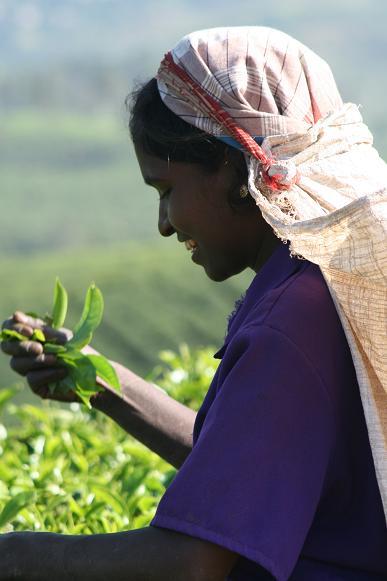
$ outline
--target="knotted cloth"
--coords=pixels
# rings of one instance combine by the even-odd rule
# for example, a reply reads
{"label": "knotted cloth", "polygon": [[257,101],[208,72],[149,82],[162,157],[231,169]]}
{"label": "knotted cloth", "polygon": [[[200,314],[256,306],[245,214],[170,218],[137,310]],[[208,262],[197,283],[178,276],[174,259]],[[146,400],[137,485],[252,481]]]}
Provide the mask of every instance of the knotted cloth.
{"label": "knotted cloth", "polygon": [[[199,31],[184,37],[162,62],[157,77],[160,94],[168,108],[187,122],[217,137],[231,137],[245,153],[249,176],[248,187],[263,216],[280,238],[289,242],[292,252],[318,265],[327,283],[347,337],[356,370],[380,493],[387,519],[387,259],[387,167],[372,145],[372,137],[355,105],[342,102],[329,66],[307,47],[282,32],[262,27],[232,27]],[[254,140],[255,136],[265,137],[260,147]]]}

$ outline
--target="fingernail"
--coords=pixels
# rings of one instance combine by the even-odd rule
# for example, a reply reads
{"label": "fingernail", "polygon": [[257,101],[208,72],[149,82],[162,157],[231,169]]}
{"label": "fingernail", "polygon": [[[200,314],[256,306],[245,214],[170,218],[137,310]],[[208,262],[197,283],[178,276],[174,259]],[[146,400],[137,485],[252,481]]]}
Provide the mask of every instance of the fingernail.
{"label": "fingernail", "polygon": [[43,353],[44,362],[48,365],[53,365],[57,363],[57,361],[58,361],[56,356],[52,354],[47,354]]}
{"label": "fingernail", "polygon": [[28,319],[27,320],[27,316],[23,313],[19,311],[16,311],[13,315],[13,317],[14,321],[22,323],[26,323]]}
{"label": "fingernail", "polygon": [[30,353],[34,355],[41,355],[43,352],[43,347],[41,343],[33,341],[27,341],[25,342],[24,343],[24,348],[27,353]]}

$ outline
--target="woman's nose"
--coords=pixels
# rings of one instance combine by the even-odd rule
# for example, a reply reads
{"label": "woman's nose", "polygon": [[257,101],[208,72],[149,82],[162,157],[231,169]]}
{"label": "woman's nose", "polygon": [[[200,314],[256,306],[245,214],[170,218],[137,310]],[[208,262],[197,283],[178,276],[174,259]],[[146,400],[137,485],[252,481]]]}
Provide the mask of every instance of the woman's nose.
{"label": "woman's nose", "polygon": [[176,231],[170,223],[168,217],[167,204],[160,200],[159,209],[159,213],[158,228],[161,235],[165,237],[171,236]]}

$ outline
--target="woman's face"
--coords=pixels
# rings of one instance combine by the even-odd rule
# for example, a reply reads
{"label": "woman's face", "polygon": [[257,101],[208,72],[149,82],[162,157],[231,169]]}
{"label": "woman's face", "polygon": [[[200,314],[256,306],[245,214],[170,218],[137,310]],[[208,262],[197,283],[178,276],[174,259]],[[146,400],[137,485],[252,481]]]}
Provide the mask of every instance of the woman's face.
{"label": "woman's face", "polygon": [[179,242],[184,243],[191,255],[193,262],[202,266],[209,278],[215,281],[221,281],[250,267],[257,271],[269,256],[278,242],[272,230],[263,219],[258,208],[254,206],[242,207],[237,210],[231,207],[228,200],[230,185],[236,180],[231,164],[223,164],[217,171],[210,174],[204,171],[199,165],[185,162],[168,162],[145,153],[141,148],[136,147],[137,158],[145,183],[155,188],[159,194],[159,217],[158,228],[162,236],[176,235]]}

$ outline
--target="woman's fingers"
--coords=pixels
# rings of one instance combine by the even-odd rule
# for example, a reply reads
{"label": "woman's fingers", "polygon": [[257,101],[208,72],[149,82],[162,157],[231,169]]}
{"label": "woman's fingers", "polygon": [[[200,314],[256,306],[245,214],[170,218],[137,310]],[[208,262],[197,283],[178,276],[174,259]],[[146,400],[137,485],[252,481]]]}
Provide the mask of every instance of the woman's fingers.
{"label": "woman's fingers", "polygon": [[42,369],[30,372],[25,376],[31,389],[34,393],[43,399],[50,399],[58,401],[70,403],[71,402],[80,402],[80,400],[76,394],[72,391],[52,393],[49,388],[49,384],[58,382],[66,377],[68,373],[66,369],[62,367],[63,368],[56,368]]}
{"label": "woman's fingers", "polygon": [[59,389],[52,393],[49,386],[57,383],[68,376],[68,371],[53,353],[45,353],[44,344],[38,341],[30,340],[35,330],[39,329],[43,331],[46,341],[64,345],[72,336],[71,330],[63,329],[54,329],[46,324],[43,320],[36,318],[17,310],[13,315],[4,322],[1,328],[13,330],[26,337],[26,341],[6,340],[1,342],[1,351],[11,356],[10,363],[11,368],[20,375],[25,376],[31,389],[35,394],[44,399],[50,399],[65,402],[80,402],[78,397],[72,390]]}
{"label": "woman's fingers", "polygon": [[34,318],[20,311],[16,311],[13,315],[3,323],[3,328],[14,330],[30,338],[36,328],[42,330],[47,341],[53,341],[59,344],[65,344],[70,339],[72,335],[71,331],[64,329],[54,329],[46,324],[44,321],[38,318]]}
{"label": "woman's fingers", "polygon": [[57,367],[59,368],[54,368],[31,370],[26,374],[26,378],[30,386],[33,391],[38,390],[41,388],[48,388],[49,383],[53,383],[65,378],[68,374],[67,370],[63,367]]}
{"label": "woman's fingers", "polygon": [[10,318],[3,322],[2,327],[3,330],[13,330],[27,337],[27,338],[31,337],[34,331],[34,330],[31,325],[24,324],[20,322],[14,322],[12,318]]}
{"label": "woman's fingers", "polygon": [[15,323],[20,323],[24,324],[29,325],[34,328],[42,328],[45,324],[45,322],[41,319],[32,317],[20,311],[16,311],[11,318]]}
{"label": "woman's fingers", "polygon": [[1,350],[8,355],[16,357],[35,357],[41,355],[43,352],[43,345],[36,341],[12,341],[10,340],[1,342]]}
{"label": "woman's fingers", "polygon": [[58,361],[54,354],[48,354],[42,353],[35,357],[25,357],[15,356],[11,358],[10,363],[11,368],[16,372],[21,375],[25,376],[31,371],[44,368],[58,366]]}

